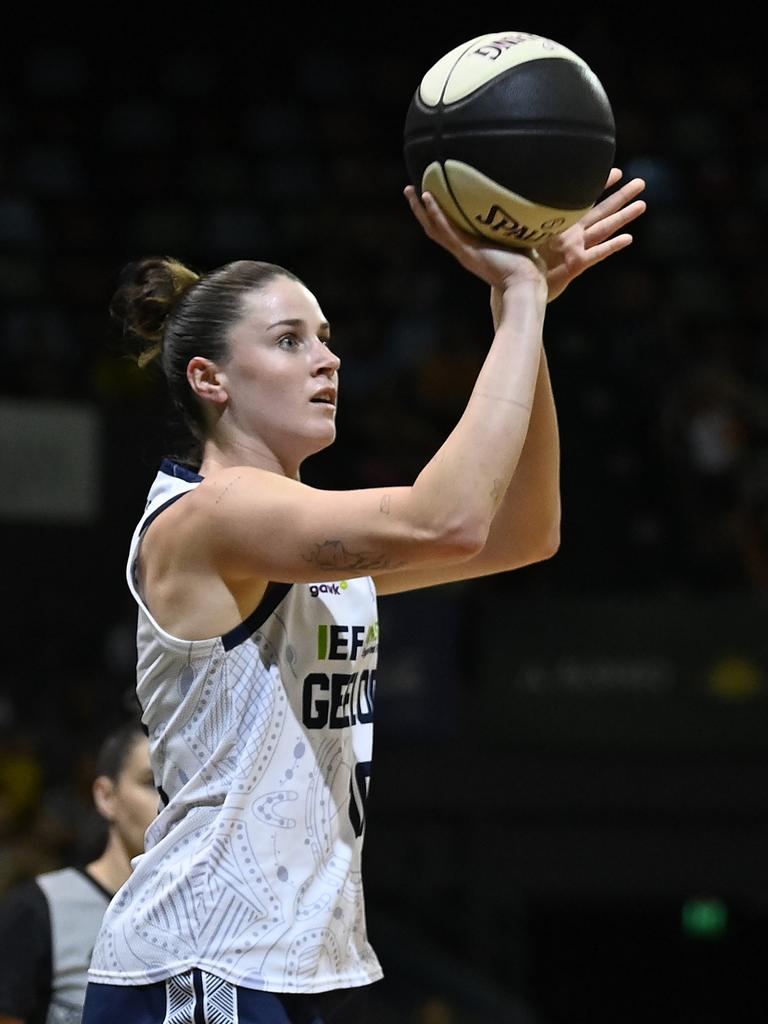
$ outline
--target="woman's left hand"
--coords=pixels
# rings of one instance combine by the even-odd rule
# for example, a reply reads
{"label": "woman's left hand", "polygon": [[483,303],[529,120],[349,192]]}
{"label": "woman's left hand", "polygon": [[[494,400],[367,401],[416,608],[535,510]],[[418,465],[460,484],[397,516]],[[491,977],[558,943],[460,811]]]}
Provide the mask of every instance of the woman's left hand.
{"label": "woman's left hand", "polygon": [[[635,198],[646,188],[643,179],[634,178],[590,209],[576,224],[550,239],[536,250],[546,264],[549,302],[557,298],[574,279],[590,267],[627,247],[634,238],[628,233],[615,234],[641,215],[646,210],[646,202]],[[610,188],[622,178],[622,170],[613,167],[606,182],[606,188]]]}

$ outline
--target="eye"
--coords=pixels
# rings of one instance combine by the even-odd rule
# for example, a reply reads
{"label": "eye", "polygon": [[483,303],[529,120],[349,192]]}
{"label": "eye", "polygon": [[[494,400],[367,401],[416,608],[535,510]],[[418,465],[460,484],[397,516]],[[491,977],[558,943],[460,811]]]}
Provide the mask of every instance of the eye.
{"label": "eye", "polygon": [[289,334],[281,337],[277,343],[279,347],[289,350],[298,347],[299,342],[295,335]]}

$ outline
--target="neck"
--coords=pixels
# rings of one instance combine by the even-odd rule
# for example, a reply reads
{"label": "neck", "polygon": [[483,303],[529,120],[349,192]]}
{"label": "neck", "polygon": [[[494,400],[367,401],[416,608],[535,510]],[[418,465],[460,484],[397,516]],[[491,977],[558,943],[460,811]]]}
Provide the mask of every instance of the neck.
{"label": "neck", "polygon": [[217,470],[238,466],[248,466],[261,469],[294,479],[299,479],[299,464],[288,460],[283,460],[261,442],[256,440],[239,441],[223,443],[218,438],[210,438],[204,444],[202,461],[199,472],[201,476],[209,475]]}
{"label": "neck", "polygon": [[110,831],[109,837],[106,848],[100,857],[86,866],[86,871],[106,890],[113,893],[117,891],[129,877],[132,871],[129,854],[114,832]]}

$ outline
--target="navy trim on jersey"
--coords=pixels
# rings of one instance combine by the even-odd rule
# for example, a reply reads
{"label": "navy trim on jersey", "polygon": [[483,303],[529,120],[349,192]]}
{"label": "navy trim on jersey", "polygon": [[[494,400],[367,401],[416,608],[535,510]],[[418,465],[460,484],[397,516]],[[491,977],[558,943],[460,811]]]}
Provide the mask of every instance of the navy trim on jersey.
{"label": "navy trim on jersey", "polygon": [[191,492],[182,492],[182,493],[174,496],[169,499],[159,507],[145,519],[142,525],[141,531],[142,537],[149,526],[160,514],[186,494]]}
{"label": "navy trim on jersey", "polygon": [[[205,1013],[205,1002],[201,970],[197,969],[192,972],[193,989],[195,999],[194,1006],[194,1024],[207,1024],[207,1016]],[[223,1013],[219,1020],[226,1021]],[[235,995],[233,1002],[236,998]]]}
{"label": "navy trim on jersey", "polygon": [[294,584],[278,583],[269,583],[263,599],[257,607],[242,623],[225,634],[221,638],[224,649],[228,652],[249,638],[267,619],[278,606]]}
{"label": "navy trim on jersey", "polygon": [[160,471],[170,476],[190,482],[199,482],[203,480],[203,476],[199,475],[189,468],[173,461],[168,458],[164,458],[161,462],[160,467]]}
{"label": "navy trim on jersey", "polygon": [[[292,584],[276,583],[269,583],[262,600],[255,610],[241,623],[220,637],[225,651],[231,650],[249,638],[268,618],[291,589]],[[168,475],[190,482],[198,482],[205,479],[186,467],[166,458],[162,460],[160,470]],[[141,531],[143,536],[149,526],[160,514],[190,491],[185,491],[170,498],[144,520]],[[161,791],[160,796],[167,802],[167,798]]]}

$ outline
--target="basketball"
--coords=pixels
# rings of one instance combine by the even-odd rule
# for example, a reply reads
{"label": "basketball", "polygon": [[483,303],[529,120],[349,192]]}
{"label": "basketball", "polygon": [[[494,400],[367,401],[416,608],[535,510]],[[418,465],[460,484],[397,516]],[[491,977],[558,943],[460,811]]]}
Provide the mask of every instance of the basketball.
{"label": "basketball", "polygon": [[464,230],[508,247],[531,247],[542,243],[577,222],[602,194],[615,154],[615,124],[610,102],[598,77],[581,57],[553,40],[521,31],[481,35],[449,51],[426,72],[410,103],[404,127],[404,157],[410,179],[418,192],[430,191],[448,217]]}

